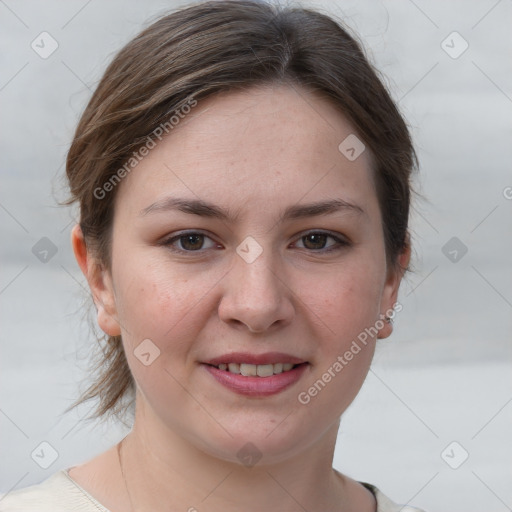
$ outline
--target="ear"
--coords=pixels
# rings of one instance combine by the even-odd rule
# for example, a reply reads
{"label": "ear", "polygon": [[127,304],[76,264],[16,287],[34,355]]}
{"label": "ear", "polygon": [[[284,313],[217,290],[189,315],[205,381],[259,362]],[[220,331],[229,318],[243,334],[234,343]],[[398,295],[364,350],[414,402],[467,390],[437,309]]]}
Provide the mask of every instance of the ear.
{"label": "ear", "polygon": [[381,300],[381,309],[380,320],[384,321],[384,326],[380,329],[377,337],[380,339],[384,339],[391,335],[393,328],[392,322],[387,322],[385,318],[393,309],[393,307],[397,302],[399,288],[406,269],[408,267],[411,255],[411,247],[409,234],[407,234],[406,241],[406,245],[398,257],[399,268],[392,267],[388,268],[387,276]]}
{"label": "ear", "polygon": [[114,336],[118,336],[122,333],[117,318],[117,311],[112,279],[110,273],[98,259],[94,257],[90,251],[88,251],[82,231],[78,223],[73,228],[71,234],[71,241],[75,257],[79,266],[87,280],[92,293],[97,312],[97,320],[100,327],[107,335]]}

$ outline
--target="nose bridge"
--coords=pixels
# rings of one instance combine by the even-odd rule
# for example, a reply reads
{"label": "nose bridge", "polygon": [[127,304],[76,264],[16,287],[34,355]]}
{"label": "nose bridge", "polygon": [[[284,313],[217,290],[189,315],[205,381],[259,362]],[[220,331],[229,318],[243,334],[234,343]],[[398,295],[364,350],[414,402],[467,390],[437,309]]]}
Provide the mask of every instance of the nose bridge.
{"label": "nose bridge", "polygon": [[229,276],[222,300],[219,312],[224,321],[237,321],[243,323],[253,332],[265,330],[277,321],[285,321],[290,319],[293,309],[286,291],[286,287],[278,276],[278,269],[280,265],[275,254],[270,247],[247,237],[237,248],[232,269]]}
{"label": "nose bridge", "polygon": [[247,300],[253,299],[258,300],[258,296],[262,294],[265,295],[267,300],[271,298],[275,300],[280,294],[281,282],[276,276],[276,265],[278,265],[275,255],[269,245],[264,247],[262,242],[257,242],[253,237],[248,237],[236,248],[237,255],[235,259],[235,272],[242,285],[241,290],[247,292]]}

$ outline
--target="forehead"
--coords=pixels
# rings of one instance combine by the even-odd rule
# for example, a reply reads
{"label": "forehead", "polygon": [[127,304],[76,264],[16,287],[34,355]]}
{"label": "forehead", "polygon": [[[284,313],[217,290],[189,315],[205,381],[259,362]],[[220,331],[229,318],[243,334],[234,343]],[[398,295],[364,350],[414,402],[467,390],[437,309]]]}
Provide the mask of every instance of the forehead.
{"label": "forehead", "polygon": [[173,194],[216,203],[243,214],[246,208],[262,212],[279,209],[286,203],[297,203],[304,200],[341,198],[348,202],[362,202],[371,210],[376,204],[369,151],[364,151],[355,159],[349,159],[339,148],[340,144],[356,136],[354,128],[332,104],[301,87],[280,85],[256,87],[245,91],[230,92],[200,100],[188,114],[184,115],[170,133],[149,152],[121,183],[116,202],[116,209],[128,209],[133,216],[153,202]]}

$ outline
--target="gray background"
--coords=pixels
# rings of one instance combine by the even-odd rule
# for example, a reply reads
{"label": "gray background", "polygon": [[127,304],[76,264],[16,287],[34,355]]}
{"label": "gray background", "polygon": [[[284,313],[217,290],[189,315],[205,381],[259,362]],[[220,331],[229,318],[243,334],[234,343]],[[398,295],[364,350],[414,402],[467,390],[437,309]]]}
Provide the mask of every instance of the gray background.
{"label": "gray background", "polygon": [[[415,249],[414,266],[401,291],[402,312],[397,315],[393,337],[379,343],[371,372],[358,397],[343,417],[334,465],[351,477],[376,484],[395,501],[420,506],[432,512],[446,510],[501,512],[512,508],[510,426],[511,419],[512,245],[512,144],[511,1],[385,1],[303,2],[343,18],[363,39],[373,62],[386,75],[388,86],[411,125],[422,167],[414,185],[424,198],[415,201],[411,227]],[[0,278],[1,343],[0,446],[0,491],[6,491],[39,482],[57,470],[77,464],[108,448],[127,432],[121,425],[83,423],[87,406],[64,415],[82,385],[93,340],[82,314],[85,282],[73,258],[68,236],[77,212],[56,206],[66,195],[62,178],[66,151],[80,113],[113,54],[153,18],[183,3],[158,1],[26,1],[0,0],[1,45],[0,103],[2,112],[0,214],[2,236]],[[44,60],[30,45],[45,30],[59,43],[56,51]],[[51,240],[58,252],[42,262],[31,251],[43,236]],[[44,445],[45,461],[30,455],[44,441],[55,449],[56,460],[45,470],[36,463],[52,462],[52,450]],[[445,246],[452,237],[459,239],[456,259],[451,245]]]}

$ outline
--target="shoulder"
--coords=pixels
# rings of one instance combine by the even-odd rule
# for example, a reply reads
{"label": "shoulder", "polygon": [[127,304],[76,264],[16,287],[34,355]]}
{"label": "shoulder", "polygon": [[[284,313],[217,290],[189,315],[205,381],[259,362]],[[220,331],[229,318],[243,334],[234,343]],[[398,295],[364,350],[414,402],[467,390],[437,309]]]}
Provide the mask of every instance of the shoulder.
{"label": "shoulder", "polygon": [[407,506],[400,505],[396,503],[389,498],[385,495],[375,486],[366,482],[358,482],[362,485],[371,491],[374,495],[376,499],[377,505],[377,512],[425,512],[424,510],[414,507],[406,505]]}
{"label": "shoulder", "polygon": [[28,487],[13,491],[0,495],[0,512],[68,512],[71,510],[79,512],[110,512],[76,484],[68,475],[66,470],[62,470],[55,473],[41,483]]}

